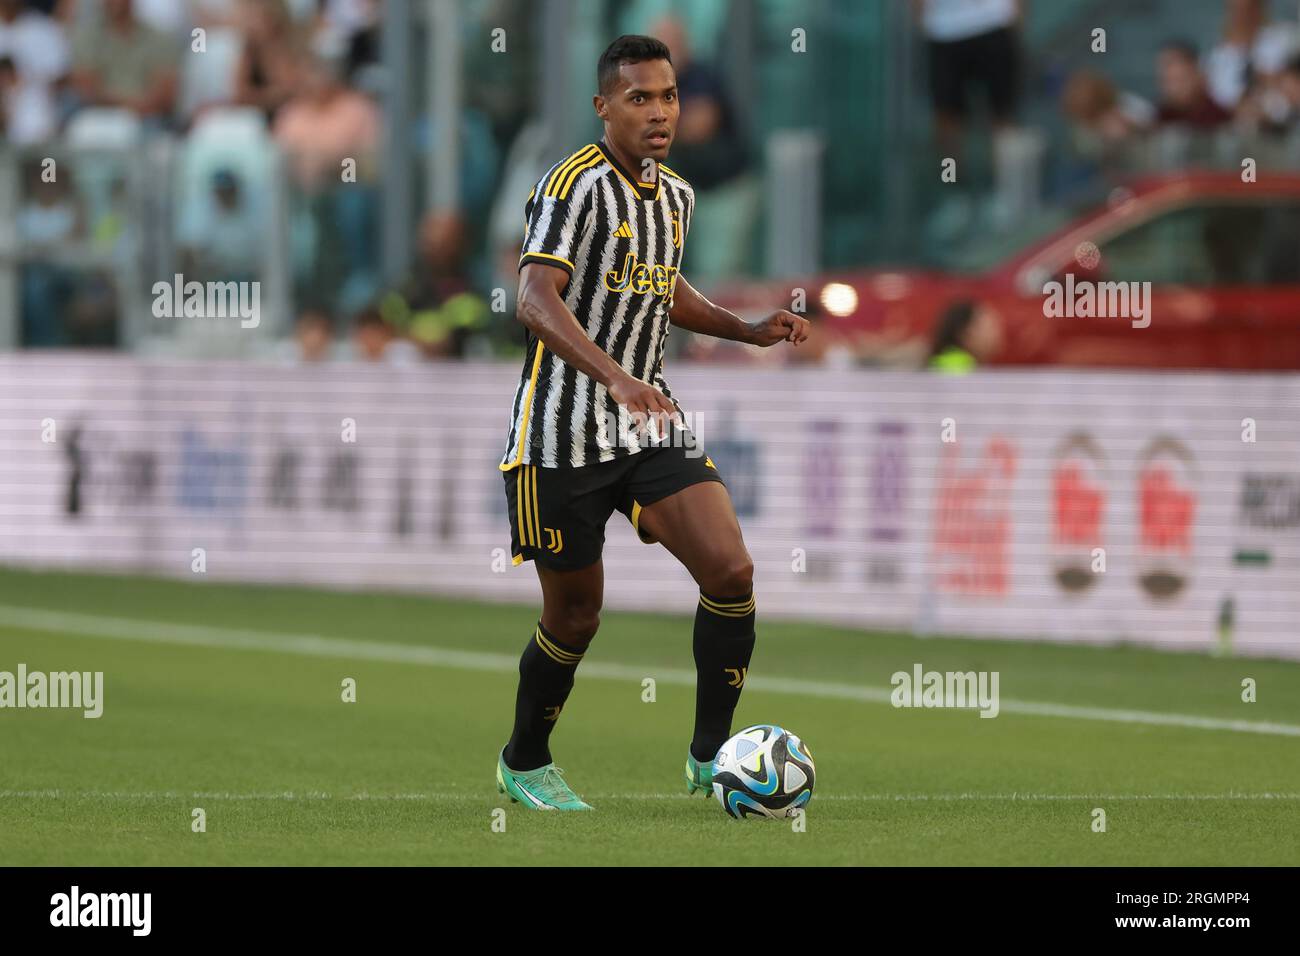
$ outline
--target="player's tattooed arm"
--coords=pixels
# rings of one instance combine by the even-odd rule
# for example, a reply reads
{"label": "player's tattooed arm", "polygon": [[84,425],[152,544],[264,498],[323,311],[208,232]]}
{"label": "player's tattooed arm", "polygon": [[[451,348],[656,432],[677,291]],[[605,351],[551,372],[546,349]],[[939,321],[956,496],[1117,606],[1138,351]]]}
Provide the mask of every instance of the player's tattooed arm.
{"label": "player's tattooed arm", "polygon": [[810,324],[807,319],[785,310],[779,310],[764,319],[754,322],[745,322],[733,313],[712,303],[695,289],[678,272],[669,317],[673,325],[702,334],[766,347],[781,341],[789,341],[796,346],[808,337]]}
{"label": "player's tattooed arm", "polygon": [[570,279],[568,273],[559,268],[538,263],[526,263],[522,270],[517,300],[517,318],[549,349],[563,360],[606,387],[611,398],[631,412],[643,412],[650,416],[661,413],[677,419],[677,410],[670,400],[658,389],[633,377],[607,353],[592,341],[562,299],[561,292]]}

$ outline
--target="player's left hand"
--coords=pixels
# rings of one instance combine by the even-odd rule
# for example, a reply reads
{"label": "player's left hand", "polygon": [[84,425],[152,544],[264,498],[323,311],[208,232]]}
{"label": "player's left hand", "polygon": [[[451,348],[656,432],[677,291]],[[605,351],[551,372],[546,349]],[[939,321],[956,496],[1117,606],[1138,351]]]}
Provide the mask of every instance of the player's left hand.
{"label": "player's left hand", "polygon": [[764,320],[750,324],[751,334],[750,341],[765,348],[781,341],[788,341],[796,346],[807,339],[810,333],[810,320],[786,310],[778,310]]}

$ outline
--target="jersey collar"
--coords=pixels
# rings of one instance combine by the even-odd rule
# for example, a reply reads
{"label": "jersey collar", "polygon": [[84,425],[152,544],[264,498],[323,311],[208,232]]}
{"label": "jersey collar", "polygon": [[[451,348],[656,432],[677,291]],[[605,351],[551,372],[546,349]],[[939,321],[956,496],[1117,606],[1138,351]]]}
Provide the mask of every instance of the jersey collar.
{"label": "jersey collar", "polygon": [[662,171],[657,169],[654,183],[646,183],[629,173],[618,161],[603,139],[596,144],[606,159],[635,195],[646,201],[659,199],[659,183],[662,177]]}

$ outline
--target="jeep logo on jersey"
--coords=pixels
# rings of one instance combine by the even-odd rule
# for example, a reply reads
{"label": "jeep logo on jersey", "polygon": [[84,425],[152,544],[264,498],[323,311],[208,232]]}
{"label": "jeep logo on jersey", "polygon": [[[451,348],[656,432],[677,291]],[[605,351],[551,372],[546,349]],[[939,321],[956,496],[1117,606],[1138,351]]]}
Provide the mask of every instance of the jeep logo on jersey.
{"label": "jeep logo on jersey", "polygon": [[659,296],[668,295],[674,286],[677,268],[663,265],[648,265],[639,261],[635,253],[628,253],[625,257],[620,272],[612,270],[605,273],[604,282],[607,289],[613,292],[630,292],[641,294],[652,291]]}

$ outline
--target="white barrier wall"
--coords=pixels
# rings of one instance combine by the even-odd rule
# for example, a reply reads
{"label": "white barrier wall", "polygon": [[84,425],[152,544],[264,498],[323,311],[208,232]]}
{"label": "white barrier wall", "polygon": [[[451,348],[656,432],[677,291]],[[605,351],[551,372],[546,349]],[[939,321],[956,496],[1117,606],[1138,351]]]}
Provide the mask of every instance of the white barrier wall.
{"label": "white barrier wall", "polygon": [[[836,622],[863,627],[1211,650],[1225,630],[1237,652],[1300,658],[1300,376],[1093,374],[1063,371],[989,372],[969,376],[677,366],[667,378],[729,487],[755,564],[759,616]],[[191,577],[193,548],[204,548],[208,578],[418,590],[504,601],[535,601],[540,594],[531,565],[511,566],[500,460],[518,368],[517,364],[286,367],[229,363],[152,362],[117,356],[31,355],[0,356],[0,561],[10,565],[126,570]],[[692,612],[696,588],[663,547],[641,545],[617,512],[606,530],[607,607]]]}

